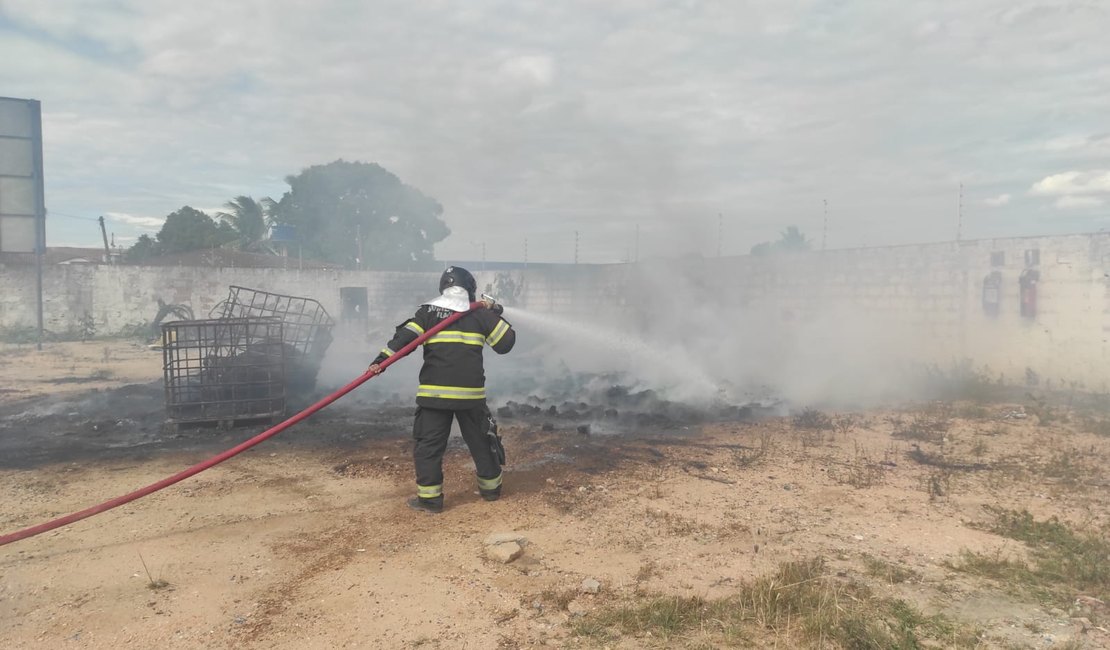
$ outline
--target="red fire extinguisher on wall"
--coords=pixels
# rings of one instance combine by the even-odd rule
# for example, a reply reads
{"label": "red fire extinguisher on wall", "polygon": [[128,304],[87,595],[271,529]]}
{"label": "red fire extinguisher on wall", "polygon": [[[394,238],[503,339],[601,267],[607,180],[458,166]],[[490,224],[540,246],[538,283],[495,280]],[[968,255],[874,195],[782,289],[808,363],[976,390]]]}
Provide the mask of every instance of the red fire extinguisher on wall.
{"label": "red fire extinguisher on wall", "polygon": [[1019,277],[1020,297],[1020,312],[1022,317],[1029,318],[1035,318],[1037,311],[1037,286],[1039,279],[1039,271],[1035,269],[1025,269]]}

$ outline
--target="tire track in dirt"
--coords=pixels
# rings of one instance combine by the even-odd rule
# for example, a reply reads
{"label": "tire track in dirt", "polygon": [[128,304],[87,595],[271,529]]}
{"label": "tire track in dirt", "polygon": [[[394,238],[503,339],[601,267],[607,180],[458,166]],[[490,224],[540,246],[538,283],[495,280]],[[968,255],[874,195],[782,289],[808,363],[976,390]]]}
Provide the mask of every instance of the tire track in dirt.
{"label": "tire track in dirt", "polygon": [[299,535],[293,540],[272,545],[270,550],[281,557],[315,556],[309,562],[282,579],[275,585],[268,589],[266,595],[259,599],[257,608],[243,624],[235,630],[232,647],[250,647],[265,641],[284,628],[283,617],[294,607],[303,602],[303,592],[314,579],[325,572],[337,570],[347,565],[359,553],[358,549],[365,541],[367,517],[358,517],[338,526],[334,526],[311,534],[307,533]]}

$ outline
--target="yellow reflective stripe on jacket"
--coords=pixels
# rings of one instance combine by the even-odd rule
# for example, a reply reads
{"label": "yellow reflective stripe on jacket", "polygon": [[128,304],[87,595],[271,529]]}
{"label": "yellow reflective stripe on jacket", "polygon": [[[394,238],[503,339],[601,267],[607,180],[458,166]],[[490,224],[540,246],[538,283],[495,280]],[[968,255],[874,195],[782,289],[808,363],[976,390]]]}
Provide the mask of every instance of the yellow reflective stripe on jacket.
{"label": "yellow reflective stripe on jacket", "polygon": [[390,357],[394,355],[395,353],[394,351],[387,346],[387,347],[382,348],[381,353],[385,355],[386,357]]}
{"label": "yellow reflective stripe on jacket", "polygon": [[425,341],[426,344],[445,343],[460,343],[470,345],[482,346],[484,341],[483,336],[479,333],[475,333],[455,331],[441,331]]}
{"label": "yellow reflective stripe on jacket", "polygon": [[486,396],[484,387],[472,388],[474,387],[455,387],[449,386],[427,385],[420,384],[418,388],[417,397],[439,398],[446,399],[484,399]]}
{"label": "yellow reflective stripe on jacket", "polygon": [[428,499],[437,498],[442,495],[442,484],[438,485],[426,486],[417,485],[417,495],[419,498]]}
{"label": "yellow reflective stripe on jacket", "polygon": [[490,334],[486,339],[486,342],[491,346],[495,346],[500,341],[510,328],[508,323],[500,319],[498,323]]}
{"label": "yellow reflective stripe on jacket", "polygon": [[418,335],[423,334],[425,330],[421,326],[414,322],[410,321],[404,325],[404,328],[409,330],[413,332]]}
{"label": "yellow reflective stripe on jacket", "polygon": [[478,486],[482,490],[492,490],[496,489],[502,485],[502,476],[500,473],[498,476],[492,479],[485,479],[481,477],[477,477]]}

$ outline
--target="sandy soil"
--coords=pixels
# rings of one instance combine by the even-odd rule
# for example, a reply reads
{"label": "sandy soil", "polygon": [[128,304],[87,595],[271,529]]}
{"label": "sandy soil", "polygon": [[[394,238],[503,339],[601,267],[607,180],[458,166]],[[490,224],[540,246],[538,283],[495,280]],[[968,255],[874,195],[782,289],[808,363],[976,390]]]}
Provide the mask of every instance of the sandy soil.
{"label": "sandy soil", "polygon": [[24,397],[59,396],[139,382],[148,382],[161,377],[161,352],[137,341],[92,341],[88,342],[47,342],[40,351],[35,344],[20,344],[0,343],[0,364],[4,368],[0,373],[0,399],[7,401]]}
{"label": "sandy soil", "polygon": [[[488,504],[477,497],[466,450],[454,438],[447,459],[447,510],[439,516],[412,512],[403,505],[412,490],[407,408],[377,409],[356,403],[335,409],[205,473],[144,499],[45,535],[0,547],[0,648],[336,648],[590,647],[594,640],[575,637],[575,618],[644,592],[724,597],[742,581],[769,573],[783,561],[822,556],[832,572],[871,582],[876,590],[981,628],[984,647],[1110,647],[1110,634],[1074,621],[1070,612],[1022,599],[1004,586],[950,570],[961,550],[1020,549],[1020,544],[978,529],[990,506],[1022,509],[1087,527],[1110,525],[1109,441],[1067,421],[1040,426],[1033,417],[1015,418],[1017,405],[990,405],[965,418],[947,409],[948,432],[937,442],[899,440],[891,436],[899,421],[940,405],[836,416],[831,430],[808,429],[789,417],[755,423],[725,422],[603,436],[583,436],[565,422],[547,430],[533,422],[506,422],[504,427],[510,456],[503,501]],[[160,355],[135,344],[95,342],[0,350],[0,453],[0,531],[4,533],[85,507],[162,478],[253,435],[258,429],[169,433],[160,430]],[[518,532],[528,539],[523,557],[506,565],[485,558],[482,540],[496,532]],[[913,570],[915,579],[885,584],[864,570],[868,557]],[[943,470],[907,458],[916,449],[962,459],[962,468]],[[1062,477],[1034,471],[1063,452],[1074,471]],[[664,647],[651,638],[626,638],[614,647]],[[600,594],[576,594],[586,577],[601,582]]]}

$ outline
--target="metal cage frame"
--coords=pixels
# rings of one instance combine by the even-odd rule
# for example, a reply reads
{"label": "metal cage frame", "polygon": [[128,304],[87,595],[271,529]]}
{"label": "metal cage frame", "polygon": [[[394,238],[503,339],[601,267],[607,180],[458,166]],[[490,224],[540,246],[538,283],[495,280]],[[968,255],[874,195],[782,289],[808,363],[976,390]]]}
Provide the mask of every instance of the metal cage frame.
{"label": "metal cage frame", "polygon": [[316,377],[326,352],[333,339],[332,332],[335,322],[327,311],[317,300],[233,285],[229,287],[228,298],[213,309],[211,316],[215,318],[252,318],[271,317],[280,319],[283,323],[283,340],[287,348],[285,353],[288,365],[287,378],[290,388],[297,392],[310,391],[315,385]]}
{"label": "metal cage frame", "polygon": [[283,336],[284,322],[274,317],[178,321],[162,324],[161,331],[167,424],[210,423],[229,426],[240,420],[273,419],[284,415],[286,402],[286,347]]}

